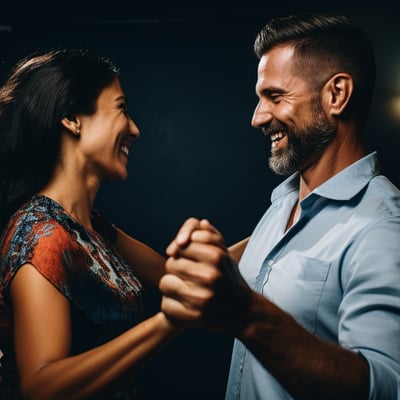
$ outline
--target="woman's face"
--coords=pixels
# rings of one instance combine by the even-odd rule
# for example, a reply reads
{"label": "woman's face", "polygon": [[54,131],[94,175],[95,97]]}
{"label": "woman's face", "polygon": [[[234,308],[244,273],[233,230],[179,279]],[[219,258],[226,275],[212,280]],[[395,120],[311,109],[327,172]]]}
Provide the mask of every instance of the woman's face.
{"label": "woman's face", "polygon": [[125,179],[128,174],[127,169],[128,157],[132,140],[138,137],[140,133],[137,127],[128,114],[127,100],[123,93],[119,79],[117,77],[109,86],[102,90],[97,100],[97,108],[94,114],[90,115],[78,115],[81,123],[80,130],[80,137],[77,151],[79,151],[85,174],[89,176],[93,175],[101,180],[120,179]]}

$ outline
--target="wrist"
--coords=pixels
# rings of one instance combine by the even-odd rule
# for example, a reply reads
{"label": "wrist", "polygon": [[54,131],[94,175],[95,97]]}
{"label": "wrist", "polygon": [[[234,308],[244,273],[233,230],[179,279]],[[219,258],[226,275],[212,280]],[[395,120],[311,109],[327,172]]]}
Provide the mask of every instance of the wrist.
{"label": "wrist", "polygon": [[178,321],[170,318],[166,316],[166,314],[161,311],[159,311],[155,316],[159,322],[162,328],[167,332],[171,333],[172,335],[177,334],[183,330],[184,329],[184,325]]}
{"label": "wrist", "polygon": [[249,297],[248,304],[245,317],[242,322],[240,329],[237,333],[237,338],[244,342],[251,342],[260,340],[260,336],[265,337],[265,333],[276,334],[281,324],[280,319],[282,318],[282,314],[278,308],[263,296],[256,292],[253,291]]}

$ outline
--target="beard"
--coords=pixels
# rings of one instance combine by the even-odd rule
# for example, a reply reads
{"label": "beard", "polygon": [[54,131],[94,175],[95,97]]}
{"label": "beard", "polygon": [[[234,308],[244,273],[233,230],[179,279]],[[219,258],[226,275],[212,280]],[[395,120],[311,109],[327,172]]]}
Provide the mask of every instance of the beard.
{"label": "beard", "polygon": [[269,133],[283,132],[287,135],[288,143],[288,147],[284,149],[272,150],[268,163],[270,168],[275,174],[288,176],[303,169],[312,160],[319,156],[336,135],[336,129],[328,120],[322,110],[317,101],[313,101],[313,120],[303,127],[289,130],[287,126],[277,121],[272,122],[266,131]]}

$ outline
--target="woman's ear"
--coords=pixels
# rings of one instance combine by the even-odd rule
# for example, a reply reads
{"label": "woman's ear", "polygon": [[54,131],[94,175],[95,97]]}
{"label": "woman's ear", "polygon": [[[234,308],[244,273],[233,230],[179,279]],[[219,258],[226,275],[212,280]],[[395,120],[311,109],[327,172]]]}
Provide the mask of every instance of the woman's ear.
{"label": "woman's ear", "polygon": [[340,115],[344,113],[345,109],[349,102],[354,90],[354,83],[352,78],[349,74],[345,73],[337,73],[328,80],[323,89],[323,101],[325,108],[329,115],[336,116]]}
{"label": "woman's ear", "polygon": [[77,136],[81,135],[80,134],[80,121],[78,118],[74,117],[65,117],[61,120],[61,124],[69,131],[74,135]]}

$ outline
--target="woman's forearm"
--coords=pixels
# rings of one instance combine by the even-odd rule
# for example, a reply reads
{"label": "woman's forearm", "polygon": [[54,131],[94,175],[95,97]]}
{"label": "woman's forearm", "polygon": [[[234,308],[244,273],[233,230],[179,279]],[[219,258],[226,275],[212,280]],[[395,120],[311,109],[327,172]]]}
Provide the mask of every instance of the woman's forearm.
{"label": "woman's forearm", "polygon": [[114,392],[135,377],[135,376],[152,357],[170,340],[181,330],[174,325],[160,312],[139,324],[115,339],[103,345],[76,356],[70,357],[44,365],[32,376],[21,384],[23,393],[25,399],[55,400],[72,399],[76,400],[101,397],[107,398],[106,394]]}

